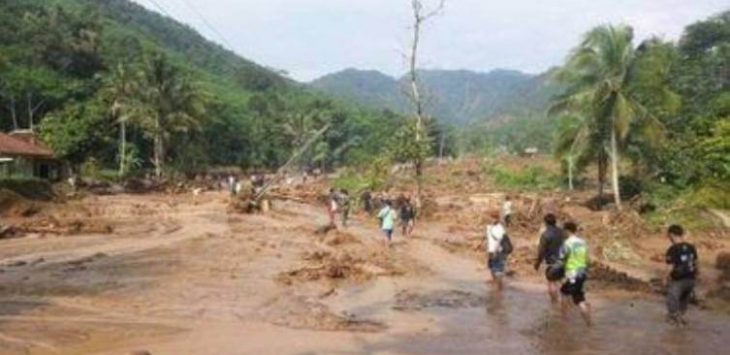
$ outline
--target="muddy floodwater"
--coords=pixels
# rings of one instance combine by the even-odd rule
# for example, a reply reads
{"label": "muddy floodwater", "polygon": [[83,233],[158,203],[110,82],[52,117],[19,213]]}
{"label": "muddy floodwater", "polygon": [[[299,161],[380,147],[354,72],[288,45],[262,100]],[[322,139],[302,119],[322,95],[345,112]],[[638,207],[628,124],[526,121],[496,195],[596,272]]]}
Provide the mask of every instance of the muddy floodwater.
{"label": "muddy floodwater", "polygon": [[[451,233],[437,224],[420,226],[415,236],[407,240],[399,237],[390,249],[383,248],[375,222],[359,216],[347,230],[321,232],[326,216],[320,207],[297,202],[281,202],[267,215],[245,215],[229,213],[225,194],[210,193],[195,197],[145,196],[105,196],[86,201],[83,210],[63,212],[75,219],[74,212],[110,225],[111,233],[60,236],[36,235],[0,241],[0,354],[125,354],[146,351],[152,354],[447,354],[722,354],[730,344],[730,318],[726,313],[690,308],[688,327],[679,329],[665,324],[663,300],[657,295],[607,291],[589,286],[588,297],[593,306],[595,326],[587,328],[574,308],[566,315],[548,301],[538,274],[521,270],[507,280],[508,286],[501,295],[493,292],[482,262],[467,249],[457,250],[442,237]],[[527,242],[516,240],[518,248]]]}

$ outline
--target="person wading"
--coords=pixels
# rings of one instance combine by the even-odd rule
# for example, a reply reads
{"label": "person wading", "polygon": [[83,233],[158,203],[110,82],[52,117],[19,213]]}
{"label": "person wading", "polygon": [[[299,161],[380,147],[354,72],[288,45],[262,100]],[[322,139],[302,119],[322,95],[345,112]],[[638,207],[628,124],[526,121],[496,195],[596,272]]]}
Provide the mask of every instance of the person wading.
{"label": "person wading", "polygon": [[351,199],[349,193],[346,189],[341,189],[339,197],[340,197],[341,213],[341,222],[343,227],[347,227],[351,208]]}
{"label": "person wading", "polygon": [[415,212],[410,200],[411,199],[406,198],[402,203],[399,213],[400,224],[402,229],[402,236],[410,236],[413,230],[415,223]]}
{"label": "person wading", "polygon": [[562,303],[564,312],[566,311],[569,301],[568,297],[571,297],[574,304],[579,308],[581,315],[588,326],[591,326],[591,306],[586,300],[585,296],[584,285],[587,279],[587,275],[589,258],[587,243],[577,235],[577,225],[571,221],[564,224],[564,230],[569,235],[563,245],[561,252],[561,259],[565,266],[565,274],[566,278],[560,290],[561,293],[564,297]]}
{"label": "person wading", "polygon": [[698,274],[698,255],[695,247],[691,244],[685,241],[684,230],[680,225],[673,225],[668,228],[667,235],[672,244],[668,249],[666,253],[667,273],[666,277],[668,286],[666,300],[668,312],[668,321],[673,324],[682,326],[686,324],[685,315],[690,298],[694,290],[695,284],[695,280]]}
{"label": "person wading", "polygon": [[329,221],[329,228],[336,228],[335,220],[338,209],[338,201],[339,197],[335,189],[330,189],[328,196],[328,204],[327,208]]}
{"label": "person wading", "polygon": [[505,273],[506,262],[508,256],[512,251],[512,245],[504,227],[500,222],[500,212],[495,212],[490,215],[491,223],[487,228],[486,232],[487,258],[487,263],[494,283],[498,292],[503,289],[503,280]]}
{"label": "person wading", "polygon": [[380,221],[381,230],[382,230],[385,237],[385,245],[390,247],[390,242],[392,241],[392,237],[395,224],[396,214],[392,207],[392,202],[389,200],[385,200],[385,205],[380,211],[377,216]]}
{"label": "person wading", "polygon": [[560,254],[564,239],[564,232],[560,228],[556,226],[557,221],[554,214],[550,213],[544,216],[545,229],[540,238],[537,257],[534,266],[535,271],[538,271],[543,261],[547,264],[546,268],[545,275],[547,281],[548,291],[551,301],[556,302],[559,300],[559,294],[560,282],[564,276],[564,268],[560,259]]}

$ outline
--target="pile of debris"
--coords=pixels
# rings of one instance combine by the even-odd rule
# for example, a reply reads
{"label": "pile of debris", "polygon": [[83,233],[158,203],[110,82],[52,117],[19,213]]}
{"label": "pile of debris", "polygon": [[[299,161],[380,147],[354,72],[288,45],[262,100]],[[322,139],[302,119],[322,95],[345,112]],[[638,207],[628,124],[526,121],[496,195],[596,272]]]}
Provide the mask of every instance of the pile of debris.
{"label": "pile of debris", "polygon": [[654,282],[647,282],[631,276],[624,272],[621,272],[614,269],[607,265],[597,261],[592,261],[589,270],[589,279],[598,283],[599,286],[610,286],[618,289],[635,292],[654,293],[658,293],[662,292],[661,285]]}
{"label": "pile of debris", "polygon": [[79,219],[72,219],[64,220],[58,219],[53,216],[49,216],[41,218],[22,222],[12,228],[16,231],[25,234],[29,233],[45,235],[47,234],[58,235],[100,234],[109,234],[113,232],[113,226],[102,222],[91,220],[83,221]]}
{"label": "pile of debris", "polygon": [[370,320],[362,319],[352,314],[344,312],[340,314],[335,314],[330,311],[329,308],[314,298],[303,296],[282,295],[273,300],[261,310],[263,317],[273,324],[290,328],[326,331],[369,332],[378,332],[388,328],[382,323]]}
{"label": "pile of debris", "polygon": [[0,189],[0,214],[4,217],[30,217],[40,212],[43,207],[42,203],[29,200],[12,191],[5,189]]}

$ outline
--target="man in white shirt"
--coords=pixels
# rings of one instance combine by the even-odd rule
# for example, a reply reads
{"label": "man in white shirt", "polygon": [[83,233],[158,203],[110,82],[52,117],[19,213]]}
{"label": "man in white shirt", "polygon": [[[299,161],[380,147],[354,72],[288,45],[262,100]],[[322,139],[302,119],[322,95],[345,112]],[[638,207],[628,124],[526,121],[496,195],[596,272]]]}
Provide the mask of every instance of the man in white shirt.
{"label": "man in white shirt", "polygon": [[500,216],[498,212],[494,212],[490,215],[491,219],[491,224],[487,226],[486,233],[486,239],[488,258],[488,266],[490,270],[493,281],[496,282],[497,290],[501,290],[503,287],[503,279],[505,271],[506,257],[502,249],[502,239],[506,236],[506,231],[500,221]]}

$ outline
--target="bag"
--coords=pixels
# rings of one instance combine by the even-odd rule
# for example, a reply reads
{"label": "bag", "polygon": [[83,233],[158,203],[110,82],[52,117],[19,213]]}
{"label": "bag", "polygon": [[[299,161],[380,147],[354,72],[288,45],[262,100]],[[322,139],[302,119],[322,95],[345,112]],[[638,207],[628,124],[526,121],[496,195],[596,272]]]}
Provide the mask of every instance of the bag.
{"label": "bag", "polygon": [[504,235],[500,242],[501,253],[505,255],[508,255],[512,253],[514,248],[512,243],[508,235],[504,233]]}

